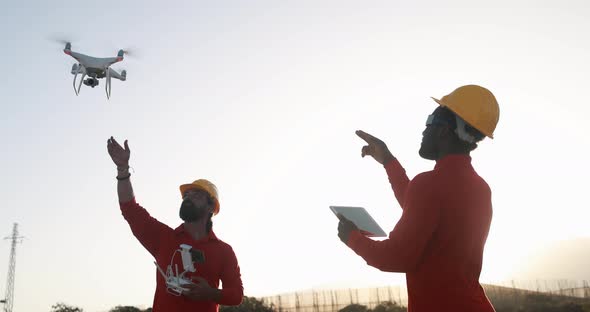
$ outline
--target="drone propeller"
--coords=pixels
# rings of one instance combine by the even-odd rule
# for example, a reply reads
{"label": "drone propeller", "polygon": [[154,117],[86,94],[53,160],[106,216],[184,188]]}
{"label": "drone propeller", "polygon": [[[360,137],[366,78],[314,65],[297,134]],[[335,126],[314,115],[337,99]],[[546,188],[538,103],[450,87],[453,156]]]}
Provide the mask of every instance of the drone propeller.
{"label": "drone propeller", "polygon": [[122,49],[123,53],[128,56],[134,58],[138,58],[139,56],[137,52],[137,49],[131,48],[133,49]]}
{"label": "drone propeller", "polygon": [[63,45],[70,43],[71,45],[71,41],[69,40],[55,38],[55,39],[52,40]]}
{"label": "drone propeller", "polygon": [[[65,50],[70,50],[71,48],[71,42],[72,41],[68,40],[62,38],[54,37],[49,39],[52,41],[60,44],[63,46],[65,46]],[[68,54],[67,52],[66,54]]]}
{"label": "drone propeller", "polygon": [[48,40],[53,42],[58,43],[63,46],[63,45],[70,44],[74,41],[77,41],[75,40],[71,40],[71,38],[66,38],[69,36],[55,35],[54,35],[47,38]]}

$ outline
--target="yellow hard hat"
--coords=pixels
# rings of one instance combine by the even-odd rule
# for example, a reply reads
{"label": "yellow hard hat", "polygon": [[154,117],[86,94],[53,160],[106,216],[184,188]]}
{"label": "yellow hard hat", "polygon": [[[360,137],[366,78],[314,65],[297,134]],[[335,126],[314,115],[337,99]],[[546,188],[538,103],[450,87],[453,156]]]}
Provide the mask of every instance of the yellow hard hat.
{"label": "yellow hard hat", "polygon": [[446,107],[461,118],[471,126],[490,138],[493,138],[493,134],[499,119],[499,106],[493,94],[487,89],[477,85],[466,85],[458,88],[441,99],[432,98],[440,105]]}
{"label": "yellow hard hat", "polygon": [[192,189],[199,189],[204,191],[208,193],[210,197],[214,200],[215,206],[213,212],[214,215],[218,214],[219,210],[220,210],[219,197],[217,188],[214,184],[209,181],[205,179],[197,179],[193,183],[181,185],[180,188],[181,196],[184,196],[185,192]]}

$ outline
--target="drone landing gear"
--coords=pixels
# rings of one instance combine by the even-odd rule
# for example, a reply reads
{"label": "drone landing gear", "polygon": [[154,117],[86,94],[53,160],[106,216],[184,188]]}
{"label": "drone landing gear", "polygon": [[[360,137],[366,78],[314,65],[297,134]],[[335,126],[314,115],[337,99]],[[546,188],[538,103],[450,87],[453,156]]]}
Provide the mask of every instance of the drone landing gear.
{"label": "drone landing gear", "polygon": [[[73,85],[74,90],[76,95],[79,95],[82,83],[93,88],[99,85],[98,78],[106,77],[105,86],[105,91],[108,99],[110,99],[111,91],[111,87],[112,75],[110,67],[106,67],[104,72],[105,76],[102,76],[102,73],[97,74],[94,70],[89,72],[88,78],[86,80],[87,73],[86,68],[80,64],[74,64],[72,70],[72,74],[74,74]],[[125,80],[126,72],[123,70],[121,78],[115,71],[115,78]],[[82,74],[80,81],[77,86],[77,78],[78,74]]]}
{"label": "drone landing gear", "polygon": [[107,67],[106,70],[106,77],[105,86],[105,90],[107,97],[107,99],[110,99],[111,91],[111,82],[110,67]]}
{"label": "drone landing gear", "polygon": [[86,75],[86,74],[84,71],[83,73],[79,84],[77,88],[76,87],[76,80],[78,73],[77,71],[74,76],[73,83],[74,90],[76,95],[78,96],[79,94],[82,83],[83,82]]}

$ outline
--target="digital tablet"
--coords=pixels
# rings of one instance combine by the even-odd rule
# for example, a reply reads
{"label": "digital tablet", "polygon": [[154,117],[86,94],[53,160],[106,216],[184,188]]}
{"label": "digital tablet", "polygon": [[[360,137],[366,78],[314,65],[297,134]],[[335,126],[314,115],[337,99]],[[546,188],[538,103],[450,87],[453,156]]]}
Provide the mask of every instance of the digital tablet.
{"label": "digital tablet", "polygon": [[343,216],[354,223],[359,229],[363,235],[370,237],[383,237],[388,236],[383,230],[376,222],[368,212],[362,207],[333,206],[330,206],[330,208],[335,215],[341,214]]}

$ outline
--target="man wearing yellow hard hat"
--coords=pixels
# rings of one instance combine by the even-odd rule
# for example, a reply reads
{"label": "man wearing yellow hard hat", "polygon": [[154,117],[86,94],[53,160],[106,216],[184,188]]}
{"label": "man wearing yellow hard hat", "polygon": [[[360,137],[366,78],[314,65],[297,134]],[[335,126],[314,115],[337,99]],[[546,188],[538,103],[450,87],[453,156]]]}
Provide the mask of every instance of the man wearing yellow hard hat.
{"label": "man wearing yellow hard hat", "polygon": [[[202,179],[180,186],[182,201],[179,211],[179,216],[184,222],[174,230],[150,216],[148,212],[136,202],[130,179],[129,166],[130,150],[126,140],[123,148],[112,136],[107,143],[108,152],[117,167],[117,191],[122,214],[130,226],[133,234],[154,257],[157,265],[156,290],[153,303],[153,312],[182,311],[192,311],[217,312],[219,304],[228,305],[240,305],[243,297],[243,287],[237,258],[231,246],[217,238],[212,229],[212,217],[220,212],[219,195],[216,186],[208,180]],[[221,280],[223,288],[218,289]],[[170,268],[164,272],[165,267]]]}
{"label": "man wearing yellow hard hat", "polygon": [[491,190],[487,183],[476,172],[471,164],[470,153],[485,136],[492,138],[499,118],[499,106],[494,96],[488,89],[475,85],[467,85],[458,88],[441,99],[434,99],[439,105],[427,119],[419,154],[423,158],[436,161],[434,170],[419,174],[410,181],[400,163],[389,150],[384,142],[369,134],[359,130],[356,134],[368,144],[362,148],[362,156],[370,155],[384,167],[395,195],[403,211],[401,218],[385,240],[375,241],[362,235],[354,223],[341,216],[338,231],[339,238],[370,265],[384,271],[406,273],[409,312],[444,311],[465,312],[469,311],[490,312],[494,310],[479,282],[484,247],[492,218]]}

